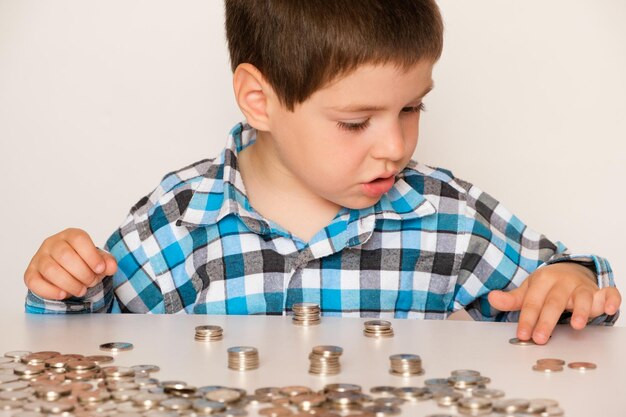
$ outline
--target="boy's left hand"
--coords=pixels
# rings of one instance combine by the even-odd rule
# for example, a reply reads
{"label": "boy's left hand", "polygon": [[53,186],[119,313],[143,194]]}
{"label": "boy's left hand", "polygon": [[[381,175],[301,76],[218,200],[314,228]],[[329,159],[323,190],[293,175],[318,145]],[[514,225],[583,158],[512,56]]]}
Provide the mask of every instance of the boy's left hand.
{"label": "boy's left hand", "polygon": [[545,344],[548,340],[563,311],[573,311],[570,323],[573,328],[579,330],[584,328],[590,318],[594,318],[603,314],[613,315],[618,311],[621,301],[620,291],[613,287],[598,289],[596,275],[584,266],[568,262],[561,262],[539,268],[524,281],[521,286],[508,292],[496,290],[488,293],[488,300],[493,307],[502,311],[514,311],[521,310],[517,331],[517,337],[522,340],[532,339],[536,344]]}

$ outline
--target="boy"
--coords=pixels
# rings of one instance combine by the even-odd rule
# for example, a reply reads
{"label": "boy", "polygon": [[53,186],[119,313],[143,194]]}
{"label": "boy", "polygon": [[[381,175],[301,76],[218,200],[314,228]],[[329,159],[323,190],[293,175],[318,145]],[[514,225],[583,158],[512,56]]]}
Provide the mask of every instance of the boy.
{"label": "boy", "polygon": [[106,252],[98,250],[85,232],[71,228],[45,240],[25,272],[28,312],[117,312],[235,314],[285,314],[296,302],[318,302],[326,315],[443,318],[464,307],[474,319],[519,321],[517,337],[545,344],[558,321],[570,319],[573,328],[582,329],[588,322],[613,324],[621,301],[607,261],[595,256],[565,254],[565,248],[532,231],[491,197],[443,169],[434,169],[410,160],[417,143],[419,120],[424,97],[432,88],[432,67],[441,55],[443,27],[438,8],[432,0],[361,1],[356,9],[351,1],[226,0],[226,23],[236,100],[247,120],[232,130],[226,147],[219,158],[201,161],[165,176],[159,186],[135,205],[124,223],[107,241]]}

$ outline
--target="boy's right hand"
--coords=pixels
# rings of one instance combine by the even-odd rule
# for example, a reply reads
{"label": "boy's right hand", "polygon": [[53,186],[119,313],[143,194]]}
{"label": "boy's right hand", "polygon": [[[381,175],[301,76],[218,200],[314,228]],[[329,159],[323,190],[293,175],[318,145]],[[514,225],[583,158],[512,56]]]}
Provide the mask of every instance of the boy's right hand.
{"label": "boy's right hand", "polygon": [[46,299],[61,300],[71,296],[83,297],[89,288],[99,283],[105,276],[113,275],[117,269],[116,259],[111,254],[97,248],[87,233],[79,229],[71,228],[46,238],[31,260],[24,274],[24,281],[27,287],[35,294]]}

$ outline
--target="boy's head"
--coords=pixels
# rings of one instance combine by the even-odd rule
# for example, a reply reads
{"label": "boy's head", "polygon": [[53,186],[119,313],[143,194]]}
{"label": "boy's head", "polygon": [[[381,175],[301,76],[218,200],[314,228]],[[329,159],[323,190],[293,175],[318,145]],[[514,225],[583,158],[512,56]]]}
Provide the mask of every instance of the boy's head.
{"label": "boy's head", "polygon": [[443,24],[435,0],[323,0],[226,0],[226,28],[234,76],[233,81],[236,99],[249,124],[258,130],[254,151],[257,172],[264,170],[264,177],[278,179],[272,186],[287,188],[292,196],[298,196],[303,201],[321,197],[320,202],[351,208],[364,208],[376,203],[393,185],[395,176],[409,161],[417,143],[419,120],[423,97],[432,87],[432,67],[441,55],[443,40]]}
{"label": "boy's head", "polygon": [[268,0],[225,0],[226,28],[232,71],[243,63],[250,63],[260,71],[287,109],[293,110],[295,105],[304,102],[310,95],[333,80],[350,72],[363,64],[394,64],[406,70],[421,60],[437,61],[441,54],[443,43],[443,25],[439,10],[434,0]]}

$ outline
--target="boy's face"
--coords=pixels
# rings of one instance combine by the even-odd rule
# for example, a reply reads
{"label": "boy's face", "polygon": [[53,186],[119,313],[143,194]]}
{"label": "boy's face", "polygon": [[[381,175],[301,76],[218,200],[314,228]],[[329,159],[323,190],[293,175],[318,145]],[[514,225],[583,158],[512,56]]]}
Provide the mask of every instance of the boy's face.
{"label": "boy's face", "polygon": [[424,60],[405,72],[394,65],[363,65],[348,75],[335,81],[316,92],[292,112],[275,103],[268,108],[270,131],[265,133],[271,135],[279,162],[306,191],[340,206],[358,209],[373,205],[393,186],[394,178],[409,162],[417,144],[419,128],[420,112],[424,95],[432,88],[432,62]]}

